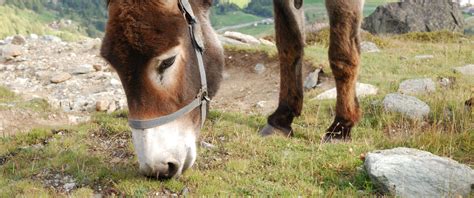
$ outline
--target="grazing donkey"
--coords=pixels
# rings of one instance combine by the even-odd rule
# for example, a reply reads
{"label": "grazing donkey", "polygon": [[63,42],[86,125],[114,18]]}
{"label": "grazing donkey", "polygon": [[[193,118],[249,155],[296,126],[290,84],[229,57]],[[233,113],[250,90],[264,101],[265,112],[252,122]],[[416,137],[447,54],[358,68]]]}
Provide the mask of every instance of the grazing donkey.
{"label": "grazing donkey", "polygon": [[[108,0],[109,18],[101,51],[101,55],[113,66],[119,75],[127,97],[129,112],[129,123],[132,129],[133,143],[138,156],[140,172],[146,176],[162,178],[171,178],[179,176],[184,171],[192,166],[196,158],[196,140],[206,116],[209,101],[216,93],[222,78],[224,59],[223,49],[210,23],[209,11],[213,0],[116,0]],[[336,80],[338,93],[335,119],[325,135],[324,140],[329,141],[333,139],[349,139],[351,129],[361,116],[355,92],[355,87],[360,59],[359,42],[359,30],[364,0],[326,0],[331,28],[329,55],[330,63]],[[293,134],[291,126],[293,119],[301,114],[303,103],[302,68],[304,49],[304,35],[303,0],[274,0],[276,36],[281,72],[281,88],[278,108],[268,119],[268,124],[261,131],[262,136],[281,134],[288,136]]]}

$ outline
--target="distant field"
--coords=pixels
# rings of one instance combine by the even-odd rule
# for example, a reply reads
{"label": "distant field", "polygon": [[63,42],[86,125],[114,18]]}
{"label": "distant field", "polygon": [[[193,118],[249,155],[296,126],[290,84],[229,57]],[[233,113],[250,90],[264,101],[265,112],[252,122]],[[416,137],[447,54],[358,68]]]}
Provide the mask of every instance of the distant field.
{"label": "distant field", "polygon": [[[234,12],[224,15],[214,15],[211,17],[212,23],[215,29],[219,29],[223,27],[236,25],[246,23],[257,21],[263,18],[257,16],[241,12]],[[324,2],[324,0],[304,0],[305,12],[305,16],[307,21],[311,23],[317,21],[327,21],[327,14]],[[262,36],[273,33],[273,26],[263,25],[265,26],[252,27],[248,27],[235,30],[237,31],[257,36]],[[375,10],[377,6],[390,2],[395,2],[398,0],[367,0],[365,4],[364,12],[364,16],[368,16]]]}

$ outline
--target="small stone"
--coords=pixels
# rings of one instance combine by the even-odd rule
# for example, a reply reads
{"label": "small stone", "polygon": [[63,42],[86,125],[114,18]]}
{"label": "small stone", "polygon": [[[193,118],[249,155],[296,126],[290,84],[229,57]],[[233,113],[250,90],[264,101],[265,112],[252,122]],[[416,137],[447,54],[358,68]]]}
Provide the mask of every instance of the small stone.
{"label": "small stone", "polygon": [[108,100],[102,99],[103,100],[98,100],[96,103],[96,110],[100,112],[107,111],[109,107],[110,103]]}
{"label": "small stone", "polygon": [[310,73],[306,78],[304,83],[304,87],[307,89],[312,89],[316,87],[318,83],[319,79],[319,75],[322,70],[320,69],[316,69],[316,70]]}
{"label": "small stone", "polygon": [[96,71],[93,66],[94,65],[88,64],[83,64],[81,65],[80,65],[73,69],[71,73],[75,75],[86,74],[91,73]]}
{"label": "small stone", "polygon": [[217,148],[215,145],[202,141],[201,140],[200,144],[202,148],[208,149],[212,149]]}
{"label": "small stone", "polygon": [[71,124],[78,124],[87,122],[91,120],[91,117],[89,116],[82,116],[68,115],[68,119]]}
{"label": "small stone", "polygon": [[371,42],[365,41],[363,43],[362,41],[360,45],[361,47],[361,51],[364,53],[373,53],[380,52],[380,50],[376,44]]}
{"label": "small stone", "polygon": [[435,92],[436,90],[436,86],[435,82],[431,79],[427,78],[428,79],[416,79],[406,80],[401,83],[398,90],[400,93],[413,95],[418,94],[422,94]]}
{"label": "small stone", "polygon": [[96,64],[94,64],[93,67],[95,70],[96,71],[102,71],[103,69],[102,65]]}
{"label": "small stone", "polygon": [[415,59],[425,60],[428,59],[433,59],[434,57],[434,55],[419,55],[415,56]]}
{"label": "small stone", "polygon": [[29,40],[38,40],[39,38],[40,37],[36,34],[30,34],[28,37]]}
{"label": "small stone", "polygon": [[22,55],[23,53],[23,48],[22,50],[21,46],[9,44],[3,47],[1,51],[2,51],[1,56],[5,58],[14,58]]}
{"label": "small stone", "polygon": [[50,35],[46,35],[42,37],[42,39],[49,42],[53,42],[58,43],[62,42],[62,39],[58,37]]}
{"label": "small stone", "polygon": [[114,78],[113,77],[110,81],[110,84],[113,86],[121,86],[122,85],[120,81]]}
{"label": "small stone", "polygon": [[264,73],[266,69],[264,64],[260,63],[256,64],[256,65],[254,69],[255,73],[260,75],[260,74]]}
{"label": "small stone", "polygon": [[364,166],[371,180],[378,189],[384,193],[397,197],[469,197],[474,185],[474,171],[468,166],[457,162],[451,159],[437,156],[429,152],[408,148],[396,148],[387,150],[374,151],[367,154]]}
{"label": "small stone", "polygon": [[401,94],[397,93],[388,94],[384,99],[383,103],[385,110],[389,112],[397,112],[402,114],[412,119],[417,120],[421,120],[425,117],[430,113],[430,107],[424,102],[415,97]]}
{"label": "small stone", "polygon": [[57,84],[64,82],[72,78],[72,75],[68,73],[64,72],[54,75],[51,79],[51,82]]}
{"label": "small stone", "polygon": [[474,64],[469,64],[471,65],[467,65],[462,67],[458,67],[454,68],[454,70],[456,73],[460,73],[464,75],[474,75]]}
{"label": "small stone", "polygon": [[76,188],[76,183],[67,183],[63,185],[63,188],[65,192],[69,192]]}
{"label": "small stone", "polygon": [[258,108],[264,108],[266,103],[268,102],[266,101],[261,101],[257,103],[256,106]]}
{"label": "small stone", "polygon": [[[361,98],[372,95],[376,95],[378,92],[378,88],[375,86],[368,84],[361,83],[357,83],[356,85],[356,89],[357,97]],[[319,100],[336,99],[337,97],[337,89],[335,88],[328,90],[320,94],[312,100]]]}
{"label": "small stone", "polygon": [[451,80],[448,78],[442,78],[440,79],[439,80],[439,84],[444,87],[451,87],[453,83],[452,80]]}
{"label": "small stone", "polygon": [[25,45],[27,41],[26,41],[25,37],[24,37],[20,35],[16,35],[15,37],[14,35],[12,42],[11,40],[11,44],[18,45]]}

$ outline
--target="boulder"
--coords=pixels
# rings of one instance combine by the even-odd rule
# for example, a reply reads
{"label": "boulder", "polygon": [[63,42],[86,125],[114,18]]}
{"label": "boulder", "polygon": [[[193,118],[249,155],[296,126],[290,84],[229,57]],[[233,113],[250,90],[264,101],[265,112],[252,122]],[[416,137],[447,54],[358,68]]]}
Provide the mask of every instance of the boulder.
{"label": "boulder", "polygon": [[435,82],[431,79],[429,78],[425,78],[427,79],[412,79],[403,81],[400,85],[399,88],[398,92],[405,94],[412,95],[418,94],[422,94],[434,92],[436,91],[436,86]]}
{"label": "boulder", "polygon": [[361,51],[364,53],[373,53],[380,52],[380,50],[376,44],[371,42],[365,41],[363,43],[362,41],[360,45],[361,47]]}
{"label": "boulder", "polygon": [[237,40],[241,42],[253,45],[260,45],[261,43],[258,39],[250,35],[247,35],[242,33],[236,32],[232,32],[228,31],[224,33],[224,35],[225,37]]}
{"label": "boulder", "polygon": [[460,73],[464,75],[474,75],[474,64],[470,64],[472,65],[467,65],[462,67],[458,67],[454,68],[454,70],[456,73]]}
{"label": "boulder", "polygon": [[15,37],[14,35],[12,42],[11,40],[11,44],[18,45],[25,45],[27,41],[26,42],[26,38],[20,35],[16,35]]}
{"label": "boulder", "polygon": [[249,45],[246,43],[244,43],[240,41],[230,38],[220,35],[219,34],[218,38],[220,42],[224,45]]}
{"label": "boulder", "polygon": [[395,149],[376,151],[368,153],[365,158],[364,166],[369,176],[374,184],[381,192],[398,197],[469,197],[474,183],[474,172],[469,166],[461,164],[451,159],[437,156],[425,151],[407,148],[395,148]]}
{"label": "boulder", "polygon": [[397,93],[388,94],[384,99],[383,103],[385,110],[389,112],[397,112],[402,114],[412,119],[417,120],[421,120],[425,117],[430,113],[430,107],[424,102],[415,97],[401,94]]}
{"label": "boulder", "polygon": [[364,22],[362,28],[374,34],[401,34],[411,32],[432,32],[434,31],[445,30],[457,32],[464,32],[464,18],[458,4],[450,0],[439,0],[435,1],[419,0],[405,0],[404,2],[390,3],[377,7],[374,13],[364,19]]}
{"label": "boulder", "polygon": [[[376,95],[378,92],[378,88],[372,85],[368,84],[361,83],[357,83],[356,85],[356,89],[357,97],[361,98],[364,97],[372,95]],[[336,99],[337,97],[337,92],[336,88],[335,88],[328,90],[320,94],[312,100],[319,100]]]}

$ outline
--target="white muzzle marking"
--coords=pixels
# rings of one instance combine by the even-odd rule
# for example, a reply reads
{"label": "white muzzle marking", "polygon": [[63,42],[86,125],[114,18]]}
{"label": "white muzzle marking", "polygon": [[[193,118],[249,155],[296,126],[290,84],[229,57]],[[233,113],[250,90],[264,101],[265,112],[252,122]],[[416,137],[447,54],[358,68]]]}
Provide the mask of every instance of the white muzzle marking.
{"label": "white muzzle marking", "polygon": [[146,176],[162,178],[168,178],[177,177],[193,165],[197,155],[196,142],[196,137],[200,128],[194,126],[188,119],[183,118],[155,128],[147,129],[132,129],[133,142],[135,150],[137,154],[140,167],[140,172]]}

